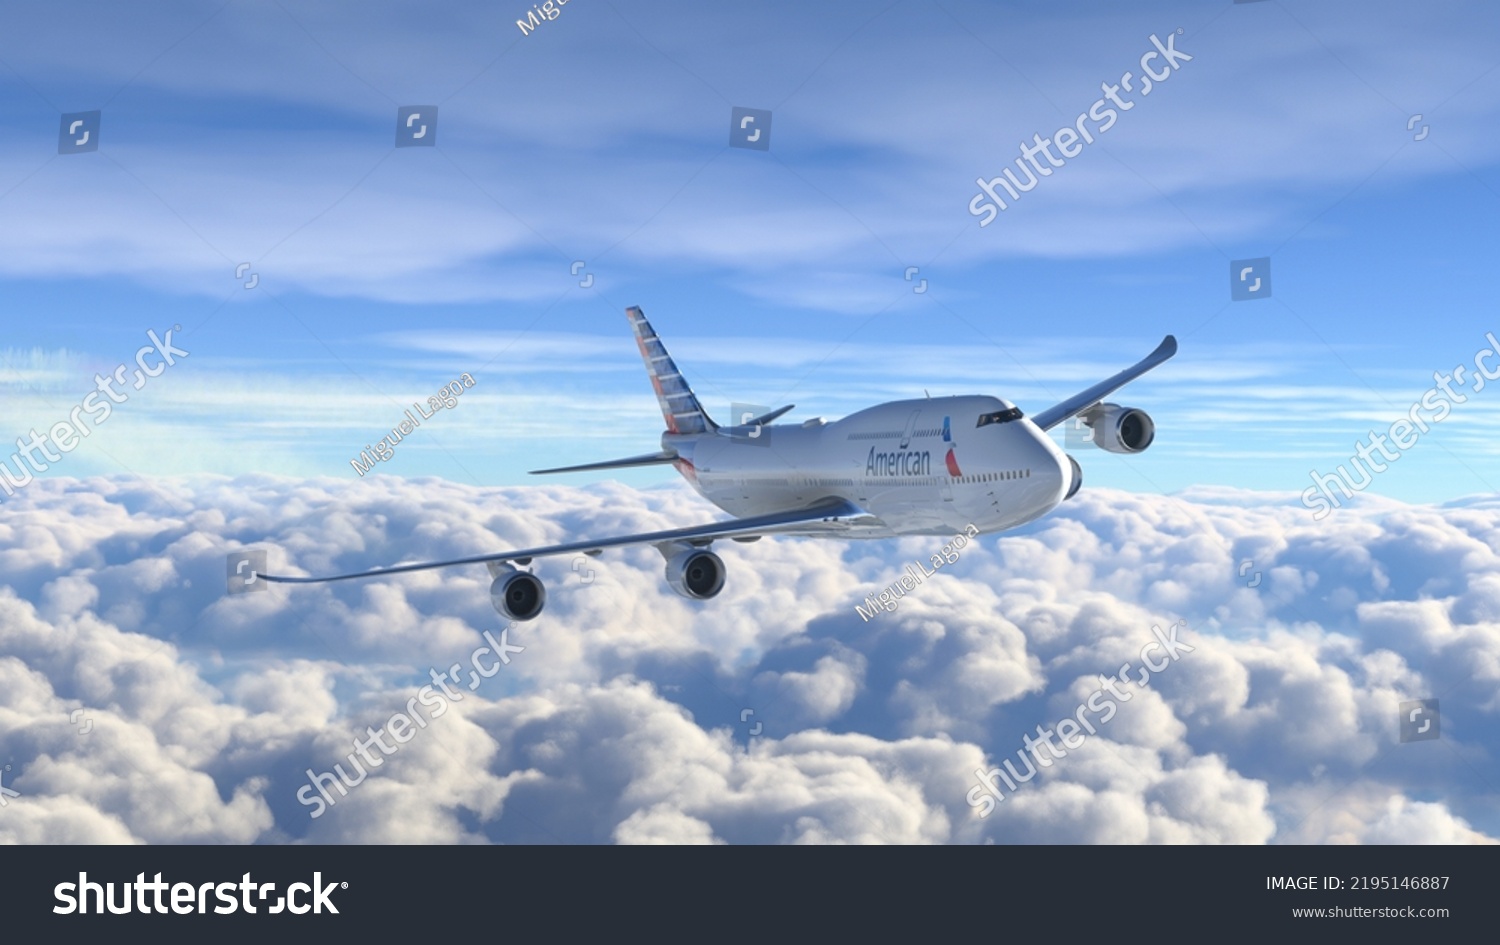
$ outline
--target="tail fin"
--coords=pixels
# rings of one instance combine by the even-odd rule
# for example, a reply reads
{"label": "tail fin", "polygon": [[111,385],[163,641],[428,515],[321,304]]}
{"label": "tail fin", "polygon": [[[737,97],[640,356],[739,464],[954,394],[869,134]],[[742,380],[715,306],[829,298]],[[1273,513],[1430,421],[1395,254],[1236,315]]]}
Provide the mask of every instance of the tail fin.
{"label": "tail fin", "polygon": [[640,351],[660,404],[668,432],[682,434],[706,433],[717,430],[717,425],[711,420],[679,371],[639,307],[633,306],[625,310],[634,330]]}

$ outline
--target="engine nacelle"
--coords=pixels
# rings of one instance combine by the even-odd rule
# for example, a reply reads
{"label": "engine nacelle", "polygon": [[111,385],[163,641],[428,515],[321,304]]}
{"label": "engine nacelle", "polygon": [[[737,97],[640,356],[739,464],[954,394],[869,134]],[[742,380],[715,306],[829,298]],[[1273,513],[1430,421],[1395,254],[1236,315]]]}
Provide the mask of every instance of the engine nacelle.
{"label": "engine nacelle", "polygon": [[493,569],[496,575],[490,589],[492,603],[498,613],[510,620],[528,621],[536,617],[545,606],[546,594],[544,585],[534,574],[518,570],[508,565],[503,565]]}
{"label": "engine nacelle", "polygon": [[1063,500],[1071,499],[1078,492],[1081,487],[1083,479],[1082,471],[1078,462],[1070,455],[1067,456],[1071,469],[1071,476],[1069,488]]}
{"label": "engine nacelle", "polygon": [[674,591],[686,598],[699,600],[712,598],[721,591],[725,582],[726,570],[721,558],[710,551],[701,549],[681,551],[668,559],[665,568],[666,580]]}
{"label": "engine nacelle", "polygon": [[1147,413],[1137,408],[1125,408],[1112,404],[1103,404],[1093,410],[1084,419],[1091,429],[1091,438],[1094,444],[1105,451],[1120,454],[1138,453],[1149,447],[1154,439],[1154,423]]}

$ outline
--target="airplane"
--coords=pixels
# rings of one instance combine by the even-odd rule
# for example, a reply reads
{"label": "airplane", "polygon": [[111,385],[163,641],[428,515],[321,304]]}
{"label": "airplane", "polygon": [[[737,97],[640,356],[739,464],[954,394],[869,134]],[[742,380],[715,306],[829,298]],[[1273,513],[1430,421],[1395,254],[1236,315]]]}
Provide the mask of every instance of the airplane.
{"label": "airplane", "polygon": [[615,460],[531,471],[536,475],[672,465],[703,497],[735,518],[705,525],[387,567],[323,577],[259,574],[266,582],[323,583],[482,563],[490,570],[492,605],[507,620],[528,621],[540,614],[547,602],[544,583],[528,569],[536,558],[571,554],[598,555],[606,549],[651,544],[664,556],[666,583],[684,598],[706,601],[722,591],[727,573],[723,560],[709,548],[715,540],[752,542],[769,535],[863,539],[1000,532],[1031,522],[1076,495],[1082,484],[1082,468],[1044,432],[1077,416],[1096,446],[1113,454],[1138,454],[1153,443],[1156,425],[1144,410],[1103,402],[1103,398],[1176,355],[1177,341],[1170,334],[1142,361],[1030,418],[1008,400],[982,395],[932,397],[882,403],[829,423],[819,416],[799,424],[773,423],[796,406],[788,405],[726,427],[711,420],[639,307],[625,310],[666,423],[657,452]]}

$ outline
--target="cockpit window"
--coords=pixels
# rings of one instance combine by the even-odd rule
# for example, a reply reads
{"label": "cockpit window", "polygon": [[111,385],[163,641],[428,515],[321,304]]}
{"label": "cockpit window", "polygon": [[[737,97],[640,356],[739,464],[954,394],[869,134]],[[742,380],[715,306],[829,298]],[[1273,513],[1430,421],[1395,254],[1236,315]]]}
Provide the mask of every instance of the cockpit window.
{"label": "cockpit window", "polygon": [[986,414],[980,416],[976,426],[981,427],[991,424],[1004,423],[1020,419],[1023,415],[1021,410],[1015,406],[1008,409]]}

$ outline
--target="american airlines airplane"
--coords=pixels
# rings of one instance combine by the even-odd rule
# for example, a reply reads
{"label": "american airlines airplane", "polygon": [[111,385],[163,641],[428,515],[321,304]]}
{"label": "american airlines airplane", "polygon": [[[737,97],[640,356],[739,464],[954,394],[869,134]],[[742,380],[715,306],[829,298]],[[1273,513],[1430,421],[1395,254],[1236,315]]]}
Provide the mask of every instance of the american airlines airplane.
{"label": "american airlines airplane", "polygon": [[1144,451],[1154,440],[1154,423],[1144,411],[1102,402],[1102,398],[1174,356],[1178,345],[1170,334],[1145,360],[1030,418],[1008,401],[983,394],[887,402],[829,423],[818,417],[798,424],[775,424],[794,404],[724,427],[710,419],[638,306],[626,311],[667,425],[658,452],[604,462],[534,471],[538,475],[671,464],[699,493],[735,519],[700,526],[500,552],[442,561],[405,564],[325,577],[256,575],[274,583],[319,583],[479,563],[490,569],[492,603],[501,615],[520,622],[535,618],[546,604],[545,586],[528,568],[534,558],[570,554],[598,555],[607,548],[653,544],[666,559],[666,581],[681,596],[699,600],[715,597],[725,584],[725,564],[709,547],[720,538],[749,543],[767,535],[871,539],[913,535],[998,532],[1036,520],[1079,491],[1082,469],[1043,432],[1076,416],[1088,427],[1093,444],[1109,452],[1128,454]]}

